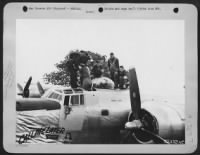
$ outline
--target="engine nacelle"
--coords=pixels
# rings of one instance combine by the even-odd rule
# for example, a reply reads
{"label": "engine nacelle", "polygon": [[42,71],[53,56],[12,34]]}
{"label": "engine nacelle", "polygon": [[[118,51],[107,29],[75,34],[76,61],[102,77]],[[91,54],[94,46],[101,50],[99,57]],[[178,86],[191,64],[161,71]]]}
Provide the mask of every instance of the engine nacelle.
{"label": "engine nacelle", "polygon": [[[142,108],[140,114],[140,118],[145,128],[154,133],[167,140],[184,140],[185,138],[185,124],[183,116],[177,110],[171,106],[167,105],[163,103],[149,102],[147,102],[142,104]],[[133,120],[134,119],[132,114],[130,114],[129,117],[129,121]]]}

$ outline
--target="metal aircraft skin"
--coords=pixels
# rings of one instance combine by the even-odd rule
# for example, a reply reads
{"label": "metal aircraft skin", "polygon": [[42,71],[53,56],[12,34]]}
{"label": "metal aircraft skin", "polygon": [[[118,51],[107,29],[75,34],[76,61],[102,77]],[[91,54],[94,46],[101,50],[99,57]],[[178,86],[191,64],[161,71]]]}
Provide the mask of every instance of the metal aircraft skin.
{"label": "metal aircraft skin", "polygon": [[[177,108],[176,103],[157,103],[154,101],[140,101],[139,89],[135,69],[133,69],[130,78],[134,79],[130,83],[130,90],[114,90],[98,89],[95,91],[86,91],[80,88],[74,89],[67,87],[50,88],[41,95],[41,98],[24,98],[17,100],[16,110],[19,111],[29,110],[48,109],[46,110],[60,109],[59,127],[64,127],[66,131],[71,133],[73,137],[72,144],[100,144],[139,143],[143,144],[154,143],[169,143],[165,140],[180,140],[184,141],[185,138],[184,113],[183,105]],[[135,126],[134,120],[138,120],[142,123],[140,127]],[[66,113],[66,107],[70,109]]]}

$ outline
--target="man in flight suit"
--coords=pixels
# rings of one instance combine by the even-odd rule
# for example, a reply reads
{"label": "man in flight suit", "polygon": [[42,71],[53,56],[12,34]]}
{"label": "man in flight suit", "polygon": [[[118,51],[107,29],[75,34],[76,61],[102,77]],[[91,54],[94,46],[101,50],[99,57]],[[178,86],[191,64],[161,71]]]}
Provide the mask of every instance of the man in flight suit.
{"label": "man in flight suit", "polygon": [[112,79],[115,84],[115,88],[118,88],[119,82],[119,62],[118,57],[117,59],[114,55],[114,53],[110,53],[110,57],[108,61],[108,65],[110,72],[111,79]]}

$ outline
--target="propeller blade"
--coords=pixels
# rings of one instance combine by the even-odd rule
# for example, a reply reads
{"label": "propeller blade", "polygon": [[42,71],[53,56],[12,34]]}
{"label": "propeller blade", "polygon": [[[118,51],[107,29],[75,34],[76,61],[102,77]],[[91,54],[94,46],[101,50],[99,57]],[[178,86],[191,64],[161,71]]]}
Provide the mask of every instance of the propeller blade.
{"label": "propeller blade", "polygon": [[28,90],[32,80],[32,77],[30,76],[24,88],[24,90]]}
{"label": "propeller blade", "polygon": [[121,143],[125,143],[127,144],[132,143],[136,144],[134,143],[145,144],[170,144],[167,141],[158,135],[144,128],[141,128],[137,129],[127,130],[126,134],[123,138],[121,142]]}
{"label": "propeller blade", "polygon": [[134,118],[137,120],[139,120],[139,116],[141,108],[141,104],[140,95],[138,82],[136,73],[135,68],[131,68],[129,71],[129,77],[130,87],[129,85],[130,89],[130,95],[131,105],[131,109],[133,113]]}
{"label": "propeller blade", "polygon": [[23,94],[23,87],[18,83],[17,82],[17,86],[21,94],[22,92]]}
{"label": "propeller blade", "polygon": [[146,129],[142,128],[139,130],[142,131],[143,134],[140,135],[142,135],[147,134],[145,135],[149,135],[150,139],[154,141],[154,143],[159,144],[169,144],[167,141],[158,135]]}
{"label": "propeller blade", "polygon": [[39,81],[37,82],[37,86],[41,96],[45,93],[45,91]]}
{"label": "propeller blade", "polygon": [[[141,121],[140,120],[141,102],[139,88],[137,77],[136,73],[135,68],[131,68],[129,71],[129,81],[130,85],[129,87],[131,104],[131,108],[134,119],[134,120],[125,124],[125,129],[126,129],[130,132],[132,132],[132,136],[140,143],[159,143],[157,144],[164,143],[168,143],[168,142],[158,135],[148,130],[143,128],[143,125]],[[141,140],[137,137],[141,137],[141,136],[149,137],[148,141],[145,142]]]}

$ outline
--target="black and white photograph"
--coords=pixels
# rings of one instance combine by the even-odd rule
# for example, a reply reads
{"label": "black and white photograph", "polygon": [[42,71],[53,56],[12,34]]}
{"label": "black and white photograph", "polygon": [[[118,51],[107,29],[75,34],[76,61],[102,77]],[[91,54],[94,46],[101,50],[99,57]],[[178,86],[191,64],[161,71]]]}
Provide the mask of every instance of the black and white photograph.
{"label": "black and white photograph", "polygon": [[[109,20],[39,20],[35,19],[31,20],[22,20],[18,19],[16,26],[16,69],[17,91],[17,98],[16,102],[17,118],[16,143],[23,143],[62,143],[64,132],[70,132],[72,136],[72,143],[85,144],[112,144],[135,143],[184,143],[184,107],[185,103],[184,98],[184,25],[183,21]],[[46,138],[46,133],[57,134],[56,139]],[[64,131],[59,134],[57,130],[62,130],[64,127]],[[37,134],[40,128],[42,132]]]}
{"label": "black and white photograph", "polygon": [[[187,116],[186,110],[187,100],[186,93],[187,89],[186,68],[187,63],[186,48],[186,25],[184,20],[176,17],[164,19],[157,18],[152,18],[155,12],[164,9],[157,7],[150,7],[133,7],[138,14],[133,17],[125,18],[121,17],[117,18],[115,12],[113,16],[95,18],[95,16],[90,17],[86,11],[87,18],[76,17],[68,18],[64,18],[58,15],[58,18],[44,18],[44,16],[33,18],[16,18],[15,33],[15,87],[15,117],[15,130],[13,143],[18,146],[27,146],[38,144],[42,144],[42,146],[51,146],[55,145],[64,146],[75,146],[78,144],[87,144],[91,146],[98,144],[102,144],[106,146],[113,144],[124,146],[132,144],[139,144],[139,146],[153,144],[152,146],[159,144],[163,146],[169,145],[180,146],[186,144],[187,133],[186,118]],[[31,14],[31,11],[49,11],[55,7],[47,7],[43,10],[39,7],[31,7],[31,5],[21,5],[24,16]],[[146,10],[151,10],[155,11],[151,18],[147,17],[140,18],[140,12]],[[106,6],[98,9],[98,14],[102,14],[112,8]],[[124,11],[123,7],[119,5],[115,5],[114,10],[119,10]],[[74,14],[78,14],[79,8],[73,7]],[[63,7],[59,6],[55,9],[63,12]],[[173,16],[180,10],[176,9],[172,10]],[[125,10],[131,10],[128,6]]]}

